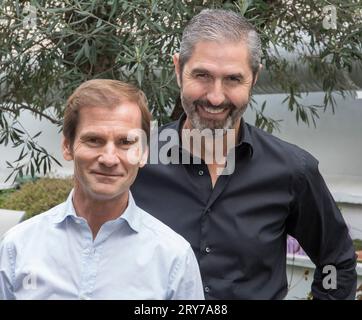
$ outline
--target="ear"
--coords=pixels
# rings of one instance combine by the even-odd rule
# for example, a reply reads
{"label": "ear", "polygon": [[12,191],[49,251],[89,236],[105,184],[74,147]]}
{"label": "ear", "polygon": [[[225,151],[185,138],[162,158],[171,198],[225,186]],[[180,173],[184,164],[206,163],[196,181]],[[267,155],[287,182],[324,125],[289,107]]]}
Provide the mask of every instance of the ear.
{"label": "ear", "polygon": [[142,155],[140,160],[139,165],[140,168],[144,167],[144,166],[147,162],[148,157],[149,153],[149,147],[147,146],[144,151]]}
{"label": "ear", "polygon": [[181,77],[180,70],[179,57],[179,53],[177,53],[173,55],[173,61],[175,69],[176,77],[179,88],[181,85]]}
{"label": "ear", "polygon": [[260,73],[263,67],[262,63],[261,65],[260,63],[259,68],[258,72],[257,72],[255,77],[254,80],[253,86],[255,86],[256,83],[258,79]]}
{"label": "ear", "polygon": [[62,141],[62,148],[63,158],[67,161],[72,161],[74,159],[73,154],[72,147],[70,143],[69,139],[68,139],[63,136]]}

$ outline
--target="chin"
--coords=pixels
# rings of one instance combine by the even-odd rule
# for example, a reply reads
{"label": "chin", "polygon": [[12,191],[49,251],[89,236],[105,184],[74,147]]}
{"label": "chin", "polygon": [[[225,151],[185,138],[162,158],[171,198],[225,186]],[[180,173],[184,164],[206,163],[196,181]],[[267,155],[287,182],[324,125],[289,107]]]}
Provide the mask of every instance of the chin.
{"label": "chin", "polygon": [[191,122],[194,128],[200,130],[209,129],[214,130],[219,129],[223,130],[232,129],[233,125],[232,120],[230,116],[225,119],[226,120],[220,121],[216,121],[204,119],[197,115],[197,116],[193,118]]}
{"label": "chin", "polygon": [[128,192],[128,189],[117,190],[106,190],[106,188],[104,188],[100,189],[90,190],[90,194],[93,199],[101,201],[112,200],[119,197],[125,193],[126,192]]}

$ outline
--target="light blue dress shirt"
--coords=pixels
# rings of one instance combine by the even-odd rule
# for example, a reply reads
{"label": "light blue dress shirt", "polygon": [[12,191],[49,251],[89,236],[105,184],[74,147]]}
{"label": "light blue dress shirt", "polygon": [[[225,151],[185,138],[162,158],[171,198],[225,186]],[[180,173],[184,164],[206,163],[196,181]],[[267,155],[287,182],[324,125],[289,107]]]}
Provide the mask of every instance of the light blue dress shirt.
{"label": "light blue dress shirt", "polygon": [[161,222],[137,207],[130,192],[128,206],[123,214],[118,218],[103,224],[94,240],[86,220],[76,214],[72,201],[73,190],[65,202],[45,212],[17,225],[6,233],[0,243],[0,299],[204,299],[202,284],[198,264],[189,243],[183,238]]}

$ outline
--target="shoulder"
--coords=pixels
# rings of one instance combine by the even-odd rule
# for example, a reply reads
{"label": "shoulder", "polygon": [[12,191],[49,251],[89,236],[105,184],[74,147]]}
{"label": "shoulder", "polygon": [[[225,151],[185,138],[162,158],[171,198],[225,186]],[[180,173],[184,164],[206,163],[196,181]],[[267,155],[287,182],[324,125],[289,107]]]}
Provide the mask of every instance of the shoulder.
{"label": "shoulder", "polygon": [[152,237],[152,242],[156,241],[158,246],[160,246],[171,253],[185,254],[191,248],[189,242],[165,224],[159,220],[142,209],[138,207],[139,212],[142,216],[141,223],[142,230],[148,234],[148,236]]}
{"label": "shoulder", "polygon": [[34,237],[34,235],[40,235],[40,231],[41,232],[48,229],[50,223],[52,223],[52,218],[64,207],[64,203],[58,205],[43,213],[41,213],[18,224],[13,227],[5,233],[1,239],[1,243],[4,245],[26,245],[30,237]]}
{"label": "shoulder", "polygon": [[315,170],[318,166],[318,160],[312,155],[307,151],[296,145],[283,140],[252,125],[245,123],[245,130],[248,130],[252,140],[253,144],[254,152],[261,155],[267,151],[268,155],[280,160],[282,162],[286,162],[290,164],[296,170],[301,173],[310,170]]}

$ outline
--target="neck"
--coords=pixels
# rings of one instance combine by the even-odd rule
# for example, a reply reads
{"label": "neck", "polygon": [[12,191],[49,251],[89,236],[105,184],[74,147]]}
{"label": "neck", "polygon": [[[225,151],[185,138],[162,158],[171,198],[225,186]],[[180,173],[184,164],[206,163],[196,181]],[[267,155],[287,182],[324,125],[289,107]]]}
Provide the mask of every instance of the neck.
{"label": "neck", "polygon": [[117,218],[122,215],[126,208],[128,204],[129,192],[128,190],[119,196],[113,199],[99,199],[92,197],[76,184],[74,188],[73,199],[73,204],[77,215],[86,219],[89,226],[91,230],[93,235],[93,239],[95,239],[98,232],[102,225],[106,222]]}
{"label": "neck", "polygon": [[[235,134],[232,138],[233,138],[231,142],[229,136],[229,140],[226,132],[223,136],[209,136],[206,138],[202,137],[198,143],[195,138],[191,135],[191,130],[196,129],[192,127],[191,123],[187,117],[182,127],[182,129],[190,130],[185,133],[181,133],[182,141],[182,145],[192,154],[199,157],[205,161],[205,159],[212,159],[211,164],[220,163],[220,153],[220,147],[222,144],[222,155],[225,159],[231,148],[232,148],[237,144],[240,128],[241,119],[237,121],[233,129]],[[186,140],[190,142],[191,143],[187,143]]]}

